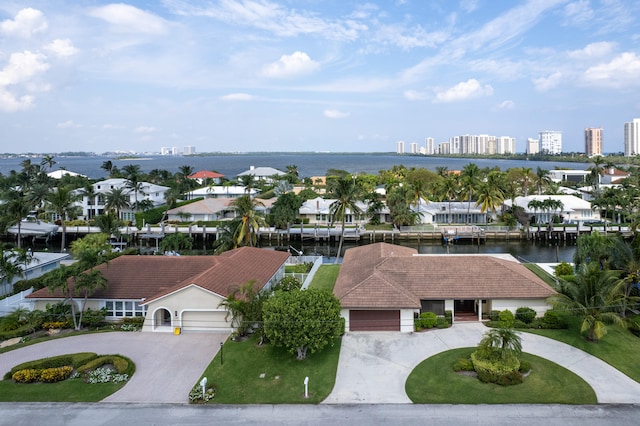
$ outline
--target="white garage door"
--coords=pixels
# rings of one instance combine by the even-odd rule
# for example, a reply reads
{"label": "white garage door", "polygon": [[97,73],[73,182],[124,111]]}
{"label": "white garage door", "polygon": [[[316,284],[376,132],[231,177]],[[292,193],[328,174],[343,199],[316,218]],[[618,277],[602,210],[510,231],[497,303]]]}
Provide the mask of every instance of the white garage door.
{"label": "white garage door", "polygon": [[[227,330],[230,328],[230,324],[225,319],[227,313],[223,311],[185,311],[182,315],[182,331],[204,331]],[[229,320],[232,318],[229,315]]]}

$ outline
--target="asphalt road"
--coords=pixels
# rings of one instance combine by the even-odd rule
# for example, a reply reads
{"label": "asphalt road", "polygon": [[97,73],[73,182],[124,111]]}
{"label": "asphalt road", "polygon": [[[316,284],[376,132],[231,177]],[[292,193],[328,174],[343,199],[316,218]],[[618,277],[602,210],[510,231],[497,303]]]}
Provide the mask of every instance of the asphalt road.
{"label": "asphalt road", "polygon": [[479,425],[499,426],[504,425],[584,426],[599,425],[637,425],[640,414],[640,405],[615,405],[611,404],[592,406],[544,405],[420,405],[391,404],[367,405],[236,405],[206,406],[182,404],[116,404],[102,403],[88,404],[0,403],[0,425],[22,426],[41,425],[53,426],[150,425],[201,425],[205,424],[232,425],[258,424],[262,426],[279,425],[376,425],[439,424],[472,426]]}

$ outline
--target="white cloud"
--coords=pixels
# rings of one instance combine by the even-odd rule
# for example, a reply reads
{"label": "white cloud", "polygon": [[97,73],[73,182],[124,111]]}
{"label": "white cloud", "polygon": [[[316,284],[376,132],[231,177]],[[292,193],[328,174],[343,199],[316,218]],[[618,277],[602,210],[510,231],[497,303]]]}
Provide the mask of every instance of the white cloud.
{"label": "white cloud", "polygon": [[468,81],[459,83],[456,85],[446,90],[437,93],[434,102],[437,103],[444,103],[462,101],[485,96],[489,96],[493,94],[493,87],[490,85],[481,85],[477,79],[469,79]]}
{"label": "white cloud", "polygon": [[68,39],[57,39],[52,42],[44,46],[44,49],[59,57],[67,57],[72,56],[78,53],[78,49],[74,47],[72,42]]}
{"label": "white cloud", "polygon": [[586,70],[584,74],[584,78],[587,82],[604,87],[621,88],[628,86],[636,86],[640,83],[637,76],[640,75],[640,59],[634,52],[624,52],[610,62],[596,65]]}
{"label": "white cloud", "polygon": [[64,129],[71,128],[75,128],[82,127],[78,124],[75,124],[72,119],[67,121],[58,123],[57,126],[59,128]]}
{"label": "white cloud", "polygon": [[41,11],[31,8],[26,8],[21,10],[20,10],[13,20],[5,20],[0,23],[0,32],[7,35],[27,38],[34,34],[46,31],[48,25]]}
{"label": "white cloud", "polygon": [[254,99],[256,98],[252,95],[245,93],[233,93],[222,96],[221,99],[227,101],[249,101]]}
{"label": "white cloud", "polygon": [[401,24],[395,25],[385,25],[380,27],[376,34],[376,41],[388,44],[392,44],[406,50],[423,47],[432,48],[447,40],[449,34],[443,31],[427,32],[421,27],[407,28]]}
{"label": "white cloud", "polygon": [[427,93],[413,90],[407,90],[403,92],[403,95],[407,100],[412,101],[419,101],[427,99],[429,97]]}
{"label": "white cloud", "polygon": [[105,21],[111,24],[111,28],[116,32],[129,33],[139,33],[153,35],[164,34],[166,31],[166,22],[161,18],[153,14],[129,5],[123,4],[110,4],[105,6],[93,8],[87,13],[91,16]]}
{"label": "white cloud", "polygon": [[[38,83],[37,78],[49,69],[49,64],[45,62],[45,56],[39,53],[35,53],[28,51],[11,53],[8,63],[0,71],[0,109],[7,111],[15,111],[27,109],[33,105],[34,99],[33,92],[44,91],[49,90],[49,85]],[[18,94],[21,91],[29,94]]]}
{"label": "white cloud", "polygon": [[319,63],[315,62],[304,52],[297,51],[290,55],[282,55],[280,59],[273,63],[265,65],[262,70],[263,75],[270,78],[283,78],[294,77],[311,73],[319,67]]}
{"label": "white cloud", "polygon": [[502,110],[511,110],[511,109],[515,108],[515,104],[513,101],[509,100],[506,100],[498,104],[497,109]]}
{"label": "white cloud", "polygon": [[576,24],[582,24],[588,22],[592,20],[594,16],[594,11],[591,9],[589,0],[581,0],[573,2],[566,5],[564,9],[565,16],[572,22]]}
{"label": "white cloud", "polygon": [[589,44],[582,49],[571,51],[568,53],[569,57],[575,59],[584,60],[604,57],[610,54],[614,51],[616,47],[616,43],[610,42],[598,42]]}
{"label": "white cloud", "polygon": [[541,91],[542,92],[547,91],[554,88],[559,85],[562,80],[563,76],[561,72],[556,72],[546,77],[542,77],[534,79],[533,82],[537,91]]}
{"label": "white cloud", "polygon": [[325,110],[323,113],[324,117],[332,119],[339,119],[346,118],[350,116],[350,113],[344,112],[337,110],[333,109],[329,109],[331,110]]}
{"label": "white cloud", "polygon": [[155,127],[143,126],[139,126],[133,131],[136,133],[152,133],[156,131],[157,130]]}

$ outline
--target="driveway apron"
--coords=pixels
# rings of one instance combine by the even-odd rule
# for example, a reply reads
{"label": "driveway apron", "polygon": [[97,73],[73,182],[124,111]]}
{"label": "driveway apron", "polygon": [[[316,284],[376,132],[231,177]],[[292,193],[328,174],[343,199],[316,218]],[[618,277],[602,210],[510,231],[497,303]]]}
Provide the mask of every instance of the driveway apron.
{"label": "driveway apron", "polygon": [[188,402],[188,394],[193,385],[198,381],[201,375],[228,336],[228,333],[184,333],[180,335],[168,333],[113,332],[68,337],[48,341],[0,354],[0,374],[3,375],[16,365],[24,362],[58,355],[82,352],[95,352],[100,355],[111,354],[119,354],[129,357],[136,365],[136,371],[130,380],[122,389],[102,401],[106,402],[183,403]]}
{"label": "driveway apron", "polygon": [[[443,351],[459,348],[476,346],[488,329],[483,324],[477,323],[456,324],[451,328],[420,333],[403,334],[395,332],[346,333],[343,337],[335,386],[332,392],[324,402],[331,404],[354,403],[411,403],[405,391],[405,383],[412,370],[423,360]],[[521,332],[523,351],[548,359],[578,374],[593,388],[600,403],[640,403],[640,384],[602,361],[578,349],[560,342],[540,336]]]}

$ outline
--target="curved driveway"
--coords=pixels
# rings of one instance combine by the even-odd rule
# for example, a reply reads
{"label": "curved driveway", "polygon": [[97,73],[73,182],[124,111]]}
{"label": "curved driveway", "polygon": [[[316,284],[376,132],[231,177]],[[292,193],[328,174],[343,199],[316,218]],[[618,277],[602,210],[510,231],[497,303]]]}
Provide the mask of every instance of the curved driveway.
{"label": "curved driveway", "polygon": [[[388,332],[362,333],[348,333],[343,336],[335,387],[324,403],[332,404],[355,403],[412,403],[405,391],[405,383],[412,370],[423,360],[443,351],[459,348],[476,346],[488,328],[479,323],[459,323],[450,328],[420,333],[401,334]],[[581,377],[594,389],[599,403],[640,403],[640,384],[602,361],[576,348],[554,340],[528,333],[521,333],[523,351],[548,359],[572,371]]]}
{"label": "curved driveway", "polygon": [[110,332],[67,337],[44,342],[0,354],[0,374],[3,375],[16,365],[28,361],[64,354],[82,352],[95,352],[100,355],[111,354],[119,354],[129,357],[136,365],[136,372],[130,380],[122,389],[102,401],[107,402],[182,403],[188,402],[188,394],[191,388],[199,379],[203,372],[228,336],[228,333],[185,333],[177,336],[170,333]]}

